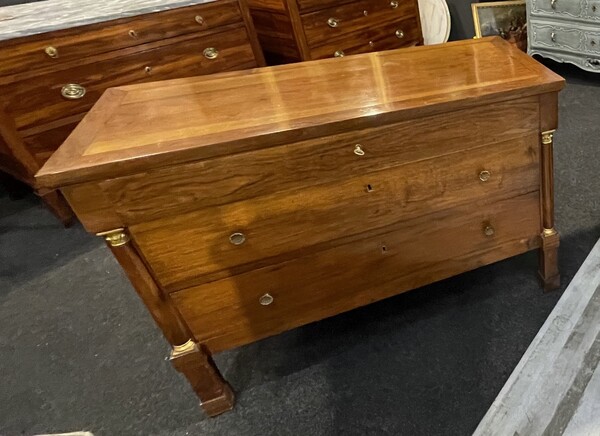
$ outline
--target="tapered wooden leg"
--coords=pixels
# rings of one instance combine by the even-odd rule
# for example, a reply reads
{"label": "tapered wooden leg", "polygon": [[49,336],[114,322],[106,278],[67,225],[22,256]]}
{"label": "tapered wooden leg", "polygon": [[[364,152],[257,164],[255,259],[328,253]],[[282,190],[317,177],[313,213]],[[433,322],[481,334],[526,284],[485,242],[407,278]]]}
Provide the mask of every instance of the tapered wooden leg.
{"label": "tapered wooden leg", "polygon": [[560,238],[557,232],[553,229],[546,229],[541,236],[540,261],[540,268],[539,272],[545,291],[551,291],[560,287],[560,275],[558,267],[558,250]]}
{"label": "tapered wooden leg", "polygon": [[201,400],[201,405],[206,413],[210,416],[216,416],[232,409],[234,405],[234,394],[230,387],[225,381],[216,367],[210,355],[197,344],[190,340],[185,344],[174,347],[171,356],[171,361],[174,367],[185,376],[196,393]]}
{"label": "tapered wooden leg", "polygon": [[66,201],[58,191],[53,191],[39,196],[49,210],[60,220],[65,227],[68,227],[72,225],[74,221],[74,214],[72,210]]}
{"label": "tapered wooden leg", "polygon": [[229,385],[225,381],[214,363],[208,351],[203,348],[201,344],[197,344],[183,319],[171,300],[169,295],[160,288],[132,243],[128,234],[125,229],[118,229],[101,233],[114,255],[125,271],[138,294],[145,304],[150,313],[172,347],[170,359],[174,367],[186,377],[194,391],[200,399],[202,407],[209,416],[215,416],[232,409],[234,404],[234,395]]}

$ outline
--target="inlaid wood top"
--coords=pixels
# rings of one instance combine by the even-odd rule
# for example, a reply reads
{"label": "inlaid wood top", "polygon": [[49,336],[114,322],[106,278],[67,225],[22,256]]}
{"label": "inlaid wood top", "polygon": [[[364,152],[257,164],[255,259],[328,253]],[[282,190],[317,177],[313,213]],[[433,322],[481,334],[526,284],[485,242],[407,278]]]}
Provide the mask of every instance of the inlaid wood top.
{"label": "inlaid wood top", "polygon": [[188,6],[212,2],[217,0],[76,0],[45,0],[43,1],[4,7],[0,7],[0,41],[20,37],[43,33],[131,16]]}
{"label": "inlaid wood top", "polygon": [[433,46],[404,49],[230,73],[113,88],[107,91],[74,132],[36,175],[41,186],[53,188],[84,181],[139,172],[149,168],[245,151],[407,119],[503,100],[559,90],[563,87],[563,79],[498,37],[492,37]]}

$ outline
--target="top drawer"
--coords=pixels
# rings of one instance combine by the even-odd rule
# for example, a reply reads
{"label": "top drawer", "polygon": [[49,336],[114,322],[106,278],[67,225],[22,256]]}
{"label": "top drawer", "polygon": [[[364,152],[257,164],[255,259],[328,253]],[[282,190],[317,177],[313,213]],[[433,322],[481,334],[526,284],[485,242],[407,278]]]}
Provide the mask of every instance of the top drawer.
{"label": "top drawer", "polygon": [[8,41],[0,45],[0,76],[22,73],[41,69],[50,71],[62,68],[64,64],[101,53],[143,44],[241,21],[241,14],[237,0],[226,0],[195,6],[182,8],[80,27]]}
{"label": "top drawer", "polygon": [[351,33],[362,30],[371,29],[393,23],[417,14],[413,0],[400,0],[391,2],[387,0],[364,0],[307,14],[302,16],[306,38],[309,46],[314,47]]}
{"label": "top drawer", "polygon": [[582,1],[576,0],[532,0],[531,2],[530,11],[532,15],[536,15],[548,17],[550,16],[555,17],[568,17],[577,18],[582,16]]}
{"label": "top drawer", "polygon": [[300,11],[304,12],[317,10],[347,3],[351,3],[353,0],[297,0],[298,6]]}

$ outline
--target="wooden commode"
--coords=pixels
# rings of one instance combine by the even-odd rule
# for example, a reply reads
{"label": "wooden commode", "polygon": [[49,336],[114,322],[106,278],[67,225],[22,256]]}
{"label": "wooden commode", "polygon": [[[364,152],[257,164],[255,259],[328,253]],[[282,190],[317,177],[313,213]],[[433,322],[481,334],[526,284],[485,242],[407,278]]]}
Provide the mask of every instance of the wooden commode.
{"label": "wooden commode", "polygon": [[420,47],[109,89],[37,175],[39,186],[60,189],[88,231],[103,236],[173,348],[172,362],[189,380],[208,414],[215,415],[233,407],[233,393],[211,360],[212,354],[248,343],[534,249],[540,249],[540,274],[547,290],[558,286],[557,253],[559,238],[553,224],[552,134],[557,126],[557,94],[564,80],[498,37],[433,46]]}

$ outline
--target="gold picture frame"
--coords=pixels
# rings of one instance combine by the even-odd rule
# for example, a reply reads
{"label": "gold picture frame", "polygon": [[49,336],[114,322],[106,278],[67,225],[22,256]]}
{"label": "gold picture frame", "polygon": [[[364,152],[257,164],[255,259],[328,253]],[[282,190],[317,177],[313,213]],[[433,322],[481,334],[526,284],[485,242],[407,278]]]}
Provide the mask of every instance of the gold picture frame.
{"label": "gold picture frame", "polygon": [[525,0],[513,0],[505,1],[474,3],[471,4],[475,33],[475,38],[480,38],[486,36],[499,35],[510,42],[516,45],[522,50],[526,51],[527,47],[526,20],[526,4]]}

